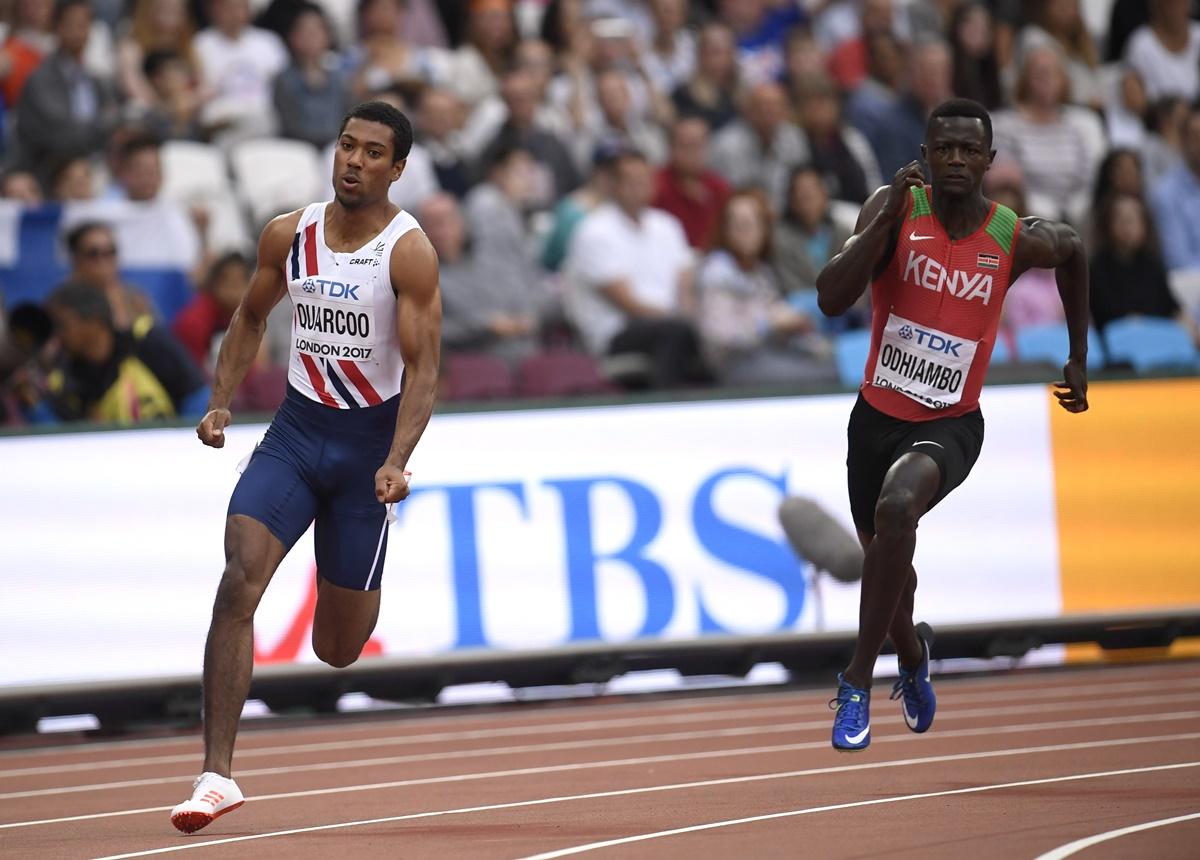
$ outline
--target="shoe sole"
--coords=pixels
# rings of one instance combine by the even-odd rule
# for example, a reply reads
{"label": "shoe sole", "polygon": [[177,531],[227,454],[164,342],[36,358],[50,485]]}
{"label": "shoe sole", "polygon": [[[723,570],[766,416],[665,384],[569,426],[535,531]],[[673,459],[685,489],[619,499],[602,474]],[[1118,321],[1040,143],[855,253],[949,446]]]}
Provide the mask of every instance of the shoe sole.
{"label": "shoe sole", "polygon": [[185,834],[189,834],[199,831],[220,817],[241,807],[245,801],[240,801],[214,814],[192,811],[179,813],[171,817],[171,822],[176,829]]}
{"label": "shoe sole", "polygon": [[855,753],[862,752],[868,749],[870,745],[865,745],[860,747],[843,747],[833,746],[834,750],[840,753]]}

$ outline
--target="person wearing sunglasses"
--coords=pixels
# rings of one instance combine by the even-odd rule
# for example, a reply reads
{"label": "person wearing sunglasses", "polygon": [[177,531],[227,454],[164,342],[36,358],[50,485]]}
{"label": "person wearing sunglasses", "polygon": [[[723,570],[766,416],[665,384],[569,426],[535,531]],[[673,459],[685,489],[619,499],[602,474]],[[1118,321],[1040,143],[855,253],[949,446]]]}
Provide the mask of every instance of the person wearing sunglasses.
{"label": "person wearing sunglasses", "polygon": [[112,228],[100,222],[85,222],[74,227],[67,233],[66,242],[71,268],[69,280],[90,286],[104,293],[112,311],[113,328],[118,331],[128,331],[141,316],[155,317],[154,307],[149,297],[138,288],[122,281],[118,268],[118,250]]}

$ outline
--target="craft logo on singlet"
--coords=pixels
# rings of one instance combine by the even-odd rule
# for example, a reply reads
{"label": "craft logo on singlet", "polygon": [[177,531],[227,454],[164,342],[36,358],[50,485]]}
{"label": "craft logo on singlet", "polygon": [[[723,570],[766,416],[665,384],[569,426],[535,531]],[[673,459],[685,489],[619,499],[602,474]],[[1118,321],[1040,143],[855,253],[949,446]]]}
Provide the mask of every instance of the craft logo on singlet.
{"label": "craft logo on singlet", "polygon": [[979,273],[969,274],[960,270],[949,270],[940,262],[910,249],[908,259],[904,267],[903,282],[939,292],[944,290],[952,296],[969,301],[979,298],[985,306],[989,303],[993,286],[993,277],[989,274]]}
{"label": "craft logo on singlet", "polygon": [[976,351],[977,344],[948,333],[925,327],[891,313],[881,339],[877,362],[872,374],[871,384],[897,391],[931,408],[944,409],[961,401],[964,384]]}

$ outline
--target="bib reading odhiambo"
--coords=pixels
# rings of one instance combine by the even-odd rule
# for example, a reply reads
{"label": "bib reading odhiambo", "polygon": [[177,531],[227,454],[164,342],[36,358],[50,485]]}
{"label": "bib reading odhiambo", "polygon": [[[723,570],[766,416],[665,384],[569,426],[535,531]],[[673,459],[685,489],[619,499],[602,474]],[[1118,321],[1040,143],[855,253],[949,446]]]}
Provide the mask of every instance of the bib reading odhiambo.
{"label": "bib reading odhiambo", "polygon": [[864,398],[877,409],[898,419],[916,421],[964,414],[975,409],[995,341],[1003,302],[1009,286],[1012,256],[1021,223],[1010,209],[993,203],[987,217],[973,234],[952,241],[932,211],[928,189],[913,187],[893,256],[882,274],[872,284],[872,339],[862,390]]}

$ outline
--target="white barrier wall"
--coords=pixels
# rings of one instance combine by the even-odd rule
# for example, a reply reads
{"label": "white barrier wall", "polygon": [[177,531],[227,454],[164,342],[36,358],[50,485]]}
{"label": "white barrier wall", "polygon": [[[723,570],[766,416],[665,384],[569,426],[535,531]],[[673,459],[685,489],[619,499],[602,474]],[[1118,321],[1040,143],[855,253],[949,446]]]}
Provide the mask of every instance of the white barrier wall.
{"label": "white barrier wall", "polygon": [[[775,512],[785,493],[813,496],[851,528],[845,485],[845,425],[854,398],[838,396],[435,416],[411,464],[414,491],[390,532],[381,619],[370,651],[390,655],[421,655],[468,647],[541,648],[575,641],[814,630],[814,608],[803,565],[786,546]],[[0,685],[198,672],[213,593],[223,564],[222,531],[236,465],[262,435],[263,426],[234,426],[222,451],[202,447],[191,430],[139,430],[0,439]],[[1061,608],[1047,393],[1040,385],[985,390],[987,437],[981,458],[969,481],[921,523],[916,557],[919,616],[934,623],[1058,615]],[[264,600],[255,626],[259,661],[314,660],[308,641],[315,564],[310,531],[286,558]],[[827,630],[855,629],[858,588],[822,581]]]}

